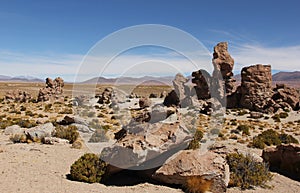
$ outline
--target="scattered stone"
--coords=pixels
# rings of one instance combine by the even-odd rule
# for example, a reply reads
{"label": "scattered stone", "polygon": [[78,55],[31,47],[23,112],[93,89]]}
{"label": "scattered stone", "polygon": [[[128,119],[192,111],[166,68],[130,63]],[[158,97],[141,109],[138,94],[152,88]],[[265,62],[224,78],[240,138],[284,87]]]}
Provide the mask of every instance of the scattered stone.
{"label": "scattered stone", "polygon": [[151,106],[151,100],[149,98],[143,97],[139,99],[139,104],[140,108],[143,108],[141,109],[146,108]]}
{"label": "scattered stone", "polygon": [[42,140],[43,143],[46,144],[52,145],[57,144],[69,144],[69,141],[67,139],[63,139],[55,137],[44,137]]}
{"label": "scattered stone", "polygon": [[107,87],[99,97],[98,103],[101,104],[109,104],[111,101],[111,99],[113,95],[113,89],[111,87]]}
{"label": "scattered stone", "polygon": [[263,113],[257,112],[250,112],[250,118],[257,119],[264,117]]}

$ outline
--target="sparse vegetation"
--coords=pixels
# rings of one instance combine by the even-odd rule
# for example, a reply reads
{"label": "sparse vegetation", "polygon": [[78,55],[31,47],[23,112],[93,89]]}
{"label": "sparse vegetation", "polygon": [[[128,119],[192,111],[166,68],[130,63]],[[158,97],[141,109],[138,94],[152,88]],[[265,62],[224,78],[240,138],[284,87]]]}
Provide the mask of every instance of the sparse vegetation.
{"label": "sparse vegetation", "polygon": [[200,143],[199,143],[200,141],[203,137],[203,132],[201,130],[197,129],[192,140],[189,144],[187,148],[188,149],[194,149],[192,150],[199,149],[200,147]]}
{"label": "sparse vegetation", "polygon": [[229,186],[234,187],[239,187],[242,189],[248,189],[254,187],[252,186],[256,186],[267,187],[266,182],[272,179],[272,175],[269,171],[267,164],[263,162],[258,162],[254,160],[254,158],[249,155],[244,156],[243,154],[234,153],[230,153],[232,154],[227,155],[226,159],[228,164],[230,168],[230,179]]}
{"label": "sparse vegetation", "polygon": [[252,145],[257,148],[263,149],[267,144],[267,146],[274,145],[279,145],[282,143],[300,143],[292,136],[284,133],[280,134],[274,130],[273,129],[269,129],[269,130],[264,131],[260,134],[259,135],[254,137],[253,140]]}
{"label": "sparse vegetation", "polygon": [[71,126],[71,125],[66,127],[59,125],[57,125],[55,131],[54,136],[57,137],[69,140],[69,141],[71,144],[76,141],[76,140],[79,136],[79,134],[77,130],[77,127],[75,126]]}
{"label": "sparse vegetation", "polygon": [[250,127],[247,125],[239,125],[237,128],[237,130],[242,132],[243,135],[250,135]]}
{"label": "sparse vegetation", "polygon": [[105,174],[107,166],[107,163],[106,163],[100,159],[97,155],[90,153],[86,153],[88,154],[85,154],[76,161],[71,165],[70,174],[70,178],[73,180],[90,183],[100,183],[104,174]]}

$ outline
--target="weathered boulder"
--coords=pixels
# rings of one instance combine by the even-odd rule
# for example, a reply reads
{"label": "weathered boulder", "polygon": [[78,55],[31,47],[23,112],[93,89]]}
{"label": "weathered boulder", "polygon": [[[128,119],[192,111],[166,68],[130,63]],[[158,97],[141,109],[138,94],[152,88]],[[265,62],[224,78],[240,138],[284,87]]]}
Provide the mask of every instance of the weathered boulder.
{"label": "weathered boulder", "polygon": [[233,71],[234,64],[234,60],[230,55],[228,51],[228,43],[226,42],[219,42],[214,48],[213,59],[212,61],[215,69],[218,69],[221,73],[223,78],[229,78],[233,76],[232,69]]}
{"label": "weathered boulder", "polygon": [[164,120],[172,114],[176,113],[176,108],[172,107],[167,107],[160,105],[155,105],[152,109],[150,116],[151,117],[150,122],[153,123],[158,122]]}
{"label": "weathered boulder", "polygon": [[136,123],[128,125],[123,128],[122,135],[114,145],[110,147],[104,148],[102,160],[103,159],[108,162],[112,165],[119,168],[128,169],[150,169],[160,166],[167,159],[172,155],[178,151],[187,147],[188,143],[192,137],[189,131],[184,127],[178,123],[170,124],[160,123]]}
{"label": "weathered boulder", "polygon": [[42,140],[45,137],[51,137],[55,129],[55,128],[52,123],[47,123],[45,124],[36,126],[26,130],[25,131],[26,136],[30,139],[34,141],[38,140]]}
{"label": "weathered boulder", "polygon": [[165,98],[163,104],[168,107],[173,106],[179,106],[180,102],[179,98],[176,93],[175,90],[172,90],[172,91],[168,93],[168,94]]}
{"label": "weathered boulder", "polygon": [[229,167],[226,162],[222,157],[215,153],[209,151],[203,154],[198,150],[182,150],[175,154],[171,157],[157,170],[153,176],[153,178],[163,183],[172,184],[182,185],[186,185],[187,180],[192,177],[202,179],[210,183],[209,192],[217,193],[226,192],[226,188],[229,182]]}
{"label": "weathered boulder", "polygon": [[28,102],[33,99],[31,95],[27,92],[26,91],[14,90],[15,91],[11,91],[7,92],[5,96],[4,97],[5,100],[13,102],[19,102],[23,103],[24,102]]}
{"label": "weathered boulder", "polygon": [[241,96],[240,103],[241,107],[256,111],[264,112],[268,112],[267,108],[269,107],[268,103],[271,99],[273,93],[272,88],[272,81],[271,66],[269,65],[264,65],[258,64],[253,66],[245,67],[243,68],[241,74],[242,78],[241,87],[240,86],[241,92]]}
{"label": "weathered boulder", "polygon": [[275,147],[270,147],[263,150],[263,152],[262,156],[265,162],[269,163],[270,165],[271,170],[273,170],[281,172],[284,174],[297,179],[300,180],[300,145],[298,144],[282,144]]}
{"label": "weathered boulder", "polygon": [[38,95],[38,101],[42,101],[57,100],[63,100],[62,94],[63,92],[64,82],[62,78],[58,77],[54,79],[54,81],[50,78],[46,78],[46,85],[45,87],[40,89]]}
{"label": "weathered boulder", "polygon": [[20,134],[24,134],[25,128],[22,128],[18,125],[11,125],[13,126],[9,126],[5,128],[4,133],[6,135],[11,135]]}

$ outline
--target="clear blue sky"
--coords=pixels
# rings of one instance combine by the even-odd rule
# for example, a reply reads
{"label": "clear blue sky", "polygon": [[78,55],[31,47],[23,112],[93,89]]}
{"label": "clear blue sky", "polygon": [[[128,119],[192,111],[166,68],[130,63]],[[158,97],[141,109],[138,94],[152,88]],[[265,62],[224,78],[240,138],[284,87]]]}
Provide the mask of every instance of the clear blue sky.
{"label": "clear blue sky", "polygon": [[[253,0],[249,1],[235,0],[196,1],[160,0],[143,1],[139,0],[55,0],[49,1],[43,0],[0,0],[0,70],[10,75],[17,75],[8,70],[8,64],[13,65],[13,59],[9,56],[25,57],[47,58],[45,60],[55,56],[63,58],[72,55],[85,55],[91,47],[102,38],[117,30],[137,24],[161,24],[173,26],[192,34],[211,50],[218,41],[228,41],[232,49],[232,55],[236,54],[236,62],[241,66],[248,62],[241,59],[248,50],[253,55],[257,51],[260,58],[267,52],[268,58],[272,58],[274,52],[289,52],[294,55],[299,53],[300,39],[300,1],[294,0],[279,1],[265,0]],[[291,58],[287,54],[281,57],[288,59],[287,63],[293,62],[293,66],[289,66],[290,70],[298,70],[297,58]],[[282,70],[285,66],[278,65],[277,69]],[[21,75],[21,72],[16,73]]]}

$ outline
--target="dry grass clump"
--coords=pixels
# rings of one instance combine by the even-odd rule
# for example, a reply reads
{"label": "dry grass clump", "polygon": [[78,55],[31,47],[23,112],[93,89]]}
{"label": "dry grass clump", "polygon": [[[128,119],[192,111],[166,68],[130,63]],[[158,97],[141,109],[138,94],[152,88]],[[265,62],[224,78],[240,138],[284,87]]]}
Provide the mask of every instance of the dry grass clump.
{"label": "dry grass clump", "polygon": [[189,144],[187,148],[188,149],[194,149],[192,150],[199,149],[200,147],[200,143],[199,143],[200,141],[203,137],[203,131],[199,129],[198,128],[195,132],[193,139]]}
{"label": "dry grass clump", "polygon": [[76,126],[72,126],[72,125],[66,127],[59,125],[57,125],[54,133],[54,136],[60,138],[69,140],[69,141],[71,144],[77,140],[79,136],[79,134],[77,130],[77,127]]}
{"label": "dry grass clump", "polygon": [[92,183],[100,183],[104,174],[105,174],[107,166],[107,163],[101,160],[100,157],[95,154],[90,153],[86,153],[71,165],[70,172],[70,176],[71,180],[79,181],[83,182]]}
{"label": "dry grass clump", "polygon": [[247,189],[252,188],[255,186],[267,187],[266,182],[272,179],[272,175],[269,171],[268,165],[266,163],[262,162],[257,162],[252,156],[248,155],[244,156],[243,154],[234,153],[230,153],[232,154],[227,155],[226,159],[228,164],[230,168],[230,179],[229,186],[234,187],[239,187],[242,189]]}
{"label": "dry grass clump", "polygon": [[203,178],[205,177],[199,176],[192,176],[187,178],[186,183],[184,186],[185,187],[187,192],[190,193],[204,193],[210,190],[210,189],[212,182],[213,181]]}
{"label": "dry grass clump", "polygon": [[250,126],[246,125],[239,125],[237,128],[237,130],[242,132],[243,135],[250,135]]}

